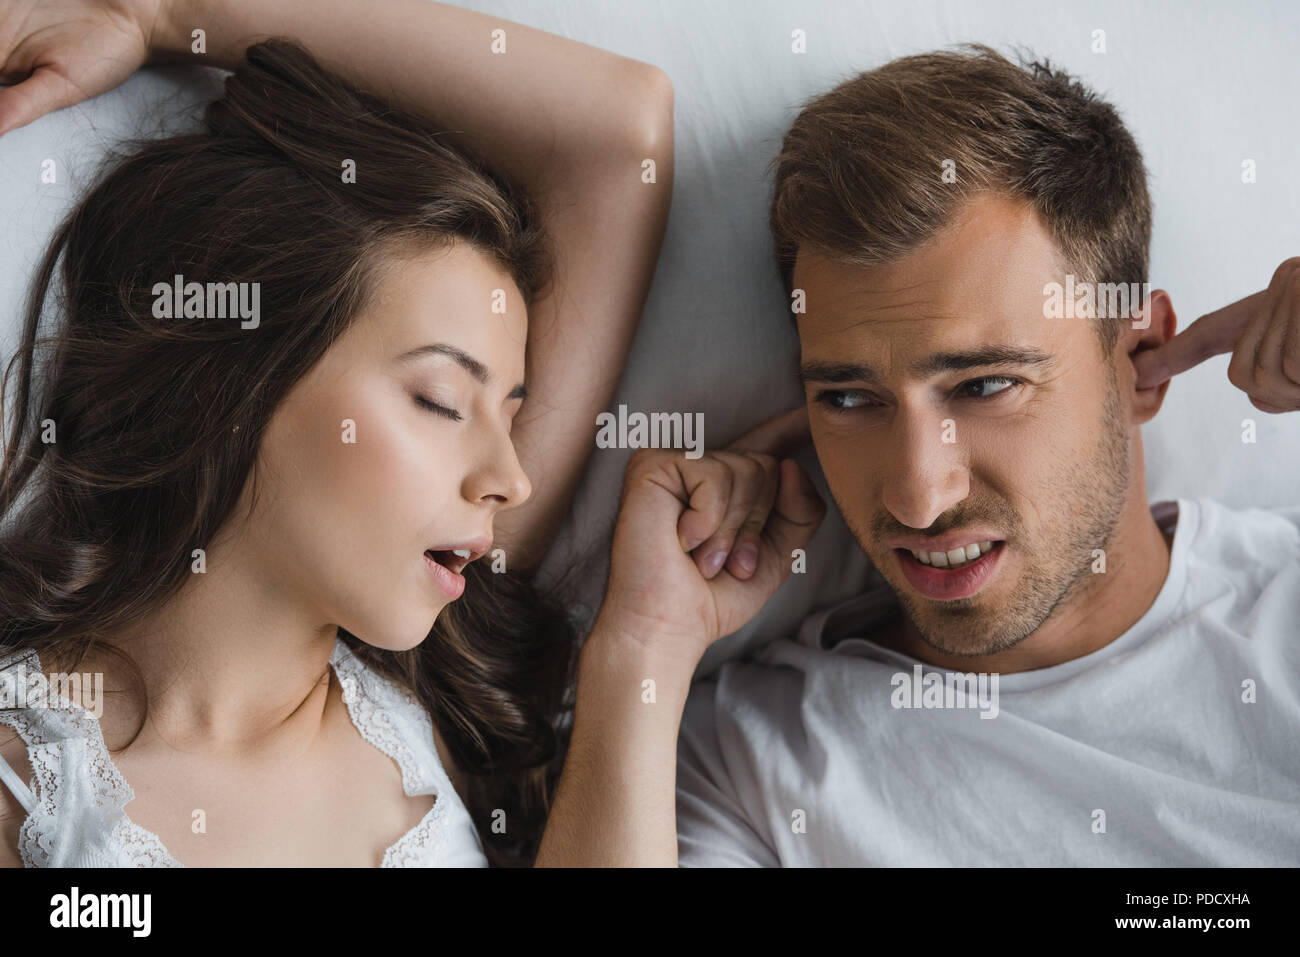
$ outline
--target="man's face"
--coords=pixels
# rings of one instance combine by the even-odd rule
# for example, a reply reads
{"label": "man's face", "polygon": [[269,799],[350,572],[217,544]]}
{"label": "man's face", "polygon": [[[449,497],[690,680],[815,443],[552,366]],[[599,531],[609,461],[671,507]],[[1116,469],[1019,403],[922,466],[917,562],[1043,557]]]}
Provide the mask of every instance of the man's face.
{"label": "man's face", "polygon": [[1090,319],[1044,319],[1044,284],[1065,281],[1060,253],[1031,208],[1008,197],[986,196],[973,200],[929,243],[893,265],[867,267],[841,265],[802,251],[794,269],[794,287],[806,292],[807,313],[799,316],[801,362],[813,438],[833,496],[861,546],[898,595],[902,607],[926,643],[947,654],[988,655],[1010,647],[1035,632],[1064,600],[1079,600],[1090,581],[1095,549],[1105,549],[1128,497],[1132,449],[1128,411]]}

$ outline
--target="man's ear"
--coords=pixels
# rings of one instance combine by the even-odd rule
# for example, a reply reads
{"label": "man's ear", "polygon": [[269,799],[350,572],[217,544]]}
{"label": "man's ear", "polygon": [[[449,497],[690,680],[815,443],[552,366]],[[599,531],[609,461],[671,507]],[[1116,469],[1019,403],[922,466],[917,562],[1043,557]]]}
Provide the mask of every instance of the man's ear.
{"label": "man's ear", "polygon": [[1139,352],[1160,347],[1175,336],[1177,328],[1177,319],[1169,294],[1162,288],[1150,292],[1145,301],[1130,322],[1126,323],[1117,343],[1115,359],[1118,379],[1122,390],[1129,402],[1133,424],[1140,425],[1152,419],[1160,409],[1170,380],[1148,389],[1135,390],[1136,374],[1131,357]]}

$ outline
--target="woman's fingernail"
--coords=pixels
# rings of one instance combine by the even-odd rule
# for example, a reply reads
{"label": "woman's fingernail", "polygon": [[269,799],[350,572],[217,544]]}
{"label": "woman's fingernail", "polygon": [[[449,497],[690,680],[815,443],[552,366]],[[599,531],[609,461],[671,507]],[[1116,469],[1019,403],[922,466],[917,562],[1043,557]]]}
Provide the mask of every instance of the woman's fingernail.
{"label": "woman's fingernail", "polygon": [[722,566],[726,558],[727,552],[720,550],[709,554],[704,560],[703,567],[706,575],[711,576],[717,572]]}
{"label": "woman's fingernail", "polygon": [[692,551],[702,543],[703,539],[697,538],[688,538],[684,547],[686,552]]}
{"label": "woman's fingernail", "polygon": [[746,572],[752,572],[756,566],[757,552],[757,548],[750,543],[739,548],[735,553],[737,563],[742,570]]}

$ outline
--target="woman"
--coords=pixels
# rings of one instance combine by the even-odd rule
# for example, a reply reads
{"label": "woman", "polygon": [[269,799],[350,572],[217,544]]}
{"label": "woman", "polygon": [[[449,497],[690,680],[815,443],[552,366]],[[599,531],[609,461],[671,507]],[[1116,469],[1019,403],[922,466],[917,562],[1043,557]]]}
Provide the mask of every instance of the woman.
{"label": "woman", "polygon": [[[590,451],[594,417],[608,402],[653,270],[671,191],[671,92],[654,69],[487,17],[421,2],[365,10],[249,1],[91,13],[18,11],[28,37],[11,51],[6,73],[32,78],[0,94],[0,132],[122,80],[145,54],[180,50],[202,24],[215,62],[238,67],[202,132],[138,145],[73,212],[43,262],[24,333],[16,425],[0,483],[0,513],[14,524],[0,539],[0,665],[14,682],[56,695],[45,675],[102,672],[108,693],[98,722],[87,707],[0,710],[20,733],[1,743],[3,853],[11,864],[473,864],[530,860],[540,830],[574,636],[560,609],[529,583]],[[670,451],[638,452],[627,471],[606,599],[579,660],[573,738],[536,864],[675,864],[674,740],[691,675],[705,646],[748,621],[787,576],[789,556],[811,539],[825,508],[785,451],[808,436],[802,407],[695,461]],[[303,41],[348,77],[469,135],[500,171],[539,198],[552,240],[557,281],[547,286],[538,226],[524,198],[405,117],[320,68],[295,45],[247,41],[268,31]],[[31,397],[40,303],[61,256],[69,325],[55,339],[43,395]],[[121,39],[116,55],[91,57],[112,35]]]}
{"label": "woman", "polygon": [[[0,650],[14,685],[57,673],[103,673],[102,708],[20,708],[0,712],[0,754],[14,770],[0,786],[0,853],[8,864],[360,865],[528,860],[535,843],[574,637],[561,611],[528,583],[586,464],[595,415],[608,404],[648,288],[667,217],[672,178],[671,87],[655,68],[488,16],[425,2],[366,3],[196,2],[0,4],[0,52],[11,87],[0,92],[0,134],[121,81],[146,59],[177,59],[205,34],[198,61],[237,69],[200,132],[139,145],[114,166],[61,227],[40,270],[25,328],[0,495]],[[66,321],[43,356],[36,327],[57,260]],[[338,77],[289,44],[249,45],[266,34],[298,40]],[[408,118],[353,87],[374,91],[414,114]],[[644,160],[655,161],[654,183],[642,182]]]}

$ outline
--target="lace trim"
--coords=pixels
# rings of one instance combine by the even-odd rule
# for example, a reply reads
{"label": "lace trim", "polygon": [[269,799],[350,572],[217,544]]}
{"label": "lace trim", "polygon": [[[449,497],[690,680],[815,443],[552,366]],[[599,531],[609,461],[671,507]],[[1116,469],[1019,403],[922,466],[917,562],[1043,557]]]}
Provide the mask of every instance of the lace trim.
{"label": "lace trim", "polygon": [[[19,853],[25,867],[82,866],[105,861],[108,852],[93,835],[109,834],[111,844],[141,866],[172,867],[181,866],[165,849],[157,836],[130,821],[123,809],[135,794],[111,760],[97,718],[76,703],[59,696],[60,706],[31,707],[2,714],[0,720],[12,726],[25,741],[34,777],[36,803],[19,830]],[[60,771],[82,769],[80,777],[88,787],[89,805],[81,809],[82,817],[73,823],[89,841],[70,840],[55,847],[56,813],[66,796],[67,786]],[[37,689],[48,703],[56,697],[45,677],[37,653],[29,650],[0,661],[0,673],[21,669],[28,689]],[[68,848],[80,846],[79,857],[70,857]]]}
{"label": "lace trim", "polygon": [[[343,699],[355,725],[368,742],[391,757],[401,769],[404,792],[409,796],[435,794],[434,804],[419,823],[384,852],[380,867],[419,867],[444,847],[448,802],[443,795],[451,790],[437,757],[431,718],[427,711],[407,689],[382,680],[365,666],[340,639],[330,659],[341,686]],[[395,725],[395,718],[414,724],[415,740],[429,743],[430,753],[421,762],[412,751],[407,738]]]}
{"label": "lace trim", "polygon": [[[76,866],[115,866],[120,855],[140,867],[184,867],[167,851],[158,835],[132,822],[123,807],[134,798],[134,792],[110,758],[98,719],[75,702],[59,698],[65,707],[40,707],[0,712],[0,722],[13,726],[26,743],[35,781],[35,805],[20,828],[19,851],[25,867]],[[407,797],[434,793],[434,804],[421,821],[384,852],[380,867],[422,866],[445,845],[449,802],[443,794],[453,792],[436,753],[431,717],[410,692],[373,674],[340,639],[329,660],[338,678],[349,715],[363,737],[398,763]],[[59,807],[68,802],[65,774],[75,775],[89,787],[90,804],[72,824],[80,832],[54,840],[59,824],[68,827],[70,822],[55,821]],[[0,674],[22,668],[27,688],[38,688],[49,700],[53,696],[35,651],[30,650],[0,658]],[[420,761],[394,721],[407,723],[417,741],[429,741],[429,750]]]}

